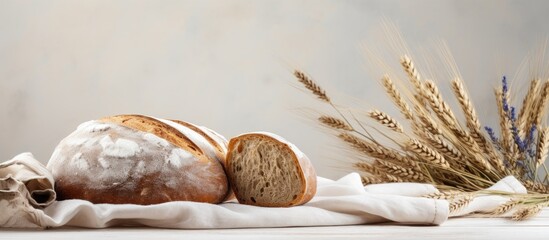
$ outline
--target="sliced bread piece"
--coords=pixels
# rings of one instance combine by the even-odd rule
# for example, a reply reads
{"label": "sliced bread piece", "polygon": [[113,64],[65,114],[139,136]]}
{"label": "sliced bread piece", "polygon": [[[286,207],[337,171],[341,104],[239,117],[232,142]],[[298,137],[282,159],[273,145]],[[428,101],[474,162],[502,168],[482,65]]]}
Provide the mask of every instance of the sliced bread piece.
{"label": "sliced bread piece", "polygon": [[263,132],[254,132],[238,136],[229,140],[226,169],[233,190],[239,202],[243,204],[271,207],[286,207],[304,204],[310,200],[316,192],[316,173],[309,159],[297,147],[275,134]]}

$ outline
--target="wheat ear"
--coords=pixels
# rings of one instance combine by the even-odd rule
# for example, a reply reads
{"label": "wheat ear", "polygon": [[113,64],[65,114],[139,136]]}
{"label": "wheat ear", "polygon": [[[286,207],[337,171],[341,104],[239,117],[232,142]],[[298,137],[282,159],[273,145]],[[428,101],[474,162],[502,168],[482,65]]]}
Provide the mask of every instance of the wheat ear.
{"label": "wheat ear", "polygon": [[436,199],[450,199],[454,198],[459,195],[465,194],[465,192],[457,190],[449,190],[445,191],[442,191],[434,193],[424,195],[421,197]]}
{"label": "wheat ear", "polygon": [[504,110],[503,105],[503,93],[501,89],[496,89],[495,91],[497,106],[498,104],[498,111],[500,122],[501,136],[501,144],[503,152],[507,154],[508,161],[514,166],[516,159],[511,155],[513,149],[511,144],[513,143],[511,128],[510,120],[508,119],[507,115]]}
{"label": "wheat ear", "polygon": [[535,112],[532,113],[532,119],[531,124],[527,125],[527,127],[532,126],[540,126],[541,122],[543,116],[545,116],[546,106],[549,99],[549,81],[546,81],[543,86],[541,93],[538,98],[537,104]]}
{"label": "wheat ear", "polygon": [[442,155],[441,155],[436,151],[428,147],[419,141],[415,139],[411,139],[408,143],[409,150],[410,150],[416,154],[423,160],[438,167],[445,169],[449,169],[450,167],[448,163]]}
{"label": "wheat ear", "polygon": [[342,133],[337,136],[354,149],[359,152],[361,152],[373,158],[382,159],[389,161],[393,161],[396,163],[407,166],[417,171],[421,171],[421,167],[418,162],[414,160],[402,155],[396,151],[374,143],[368,142],[351,134],[347,133]]}
{"label": "wheat ear", "polygon": [[526,95],[523,100],[522,106],[517,119],[520,126],[520,129],[524,132],[528,132],[530,126],[527,126],[527,121],[530,114],[536,104],[536,102],[534,101],[539,94],[540,90],[541,90],[540,85],[540,81],[539,79],[535,79],[531,81],[529,89]]}
{"label": "wheat ear", "polygon": [[546,127],[539,131],[538,145],[537,148],[537,154],[536,158],[535,169],[536,169],[544,163],[547,157],[549,150],[549,127]]}
{"label": "wheat ear", "polygon": [[326,126],[330,127],[330,128],[342,130],[351,131],[354,129],[344,121],[340,119],[334,117],[328,116],[322,116],[318,118],[319,121]]}
{"label": "wheat ear", "polygon": [[511,199],[511,200],[504,203],[500,205],[492,211],[488,212],[488,214],[495,215],[501,215],[506,213],[510,211],[520,204],[521,201],[516,199]]}
{"label": "wheat ear", "polygon": [[304,73],[300,71],[296,70],[295,69],[294,74],[294,75],[298,80],[300,82],[309,90],[316,96],[320,99],[326,102],[330,102],[330,98],[329,98],[324,90],[319,86],[309,77]]}
{"label": "wheat ear", "polygon": [[361,176],[362,184],[364,185],[373,184],[377,184],[385,182],[381,178],[374,176]]}
{"label": "wheat ear", "polygon": [[450,202],[449,208],[450,210],[450,214],[454,214],[458,212],[465,207],[471,203],[474,198],[474,195],[472,194],[465,194],[461,196],[453,199]]}
{"label": "wheat ear", "polygon": [[385,182],[404,182],[404,180],[400,177],[392,174],[388,172],[382,170],[377,166],[375,166],[365,162],[358,162],[354,164],[355,168],[368,173],[374,175],[374,177],[382,179]]}
{"label": "wheat ear", "polygon": [[422,173],[418,172],[413,169],[400,166],[396,164],[394,164],[388,161],[381,160],[377,160],[373,163],[377,165],[379,169],[383,169],[383,171],[388,173],[402,178],[406,180],[412,180],[416,182],[423,182],[425,181],[425,177]]}
{"label": "wheat ear", "polygon": [[377,110],[373,110],[368,113],[368,114],[371,118],[390,129],[396,132],[402,133],[403,129],[401,125],[394,119],[387,114],[383,112]]}
{"label": "wheat ear", "polygon": [[541,211],[543,207],[544,207],[548,204],[546,203],[537,203],[539,204],[525,206],[519,209],[513,214],[512,219],[513,220],[517,221],[521,221],[529,218],[535,215]]}
{"label": "wheat ear", "polygon": [[413,119],[413,114],[411,109],[408,104],[402,97],[400,93],[388,75],[384,75],[382,78],[382,83],[386,91],[393,101],[394,103],[399,109],[406,119]]}
{"label": "wheat ear", "polygon": [[496,152],[492,144],[488,142],[484,136],[481,132],[481,126],[473,105],[469,98],[467,93],[460,78],[457,78],[452,81],[452,88],[465,116],[466,124],[470,131],[470,134],[477,144],[490,158],[490,159],[497,169],[503,172],[505,168],[500,158],[498,157]]}
{"label": "wheat ear", "polygon": [[427,80],[424,85],[425,87],[425,94],[431,107],[440,119],[442,121],[446,123],[450,127],[456,127],[457,121],[454,114],[449,106],[444,100],[438,89],[433,81]]}
{"label": "wheat ear", "polygon": [[549,193],[549,190],[547,186],[539,182],[535,182],[530,180],[525,180],[527,181],[523,181],[524,185],[528,191],[540,193],[545,194]]}

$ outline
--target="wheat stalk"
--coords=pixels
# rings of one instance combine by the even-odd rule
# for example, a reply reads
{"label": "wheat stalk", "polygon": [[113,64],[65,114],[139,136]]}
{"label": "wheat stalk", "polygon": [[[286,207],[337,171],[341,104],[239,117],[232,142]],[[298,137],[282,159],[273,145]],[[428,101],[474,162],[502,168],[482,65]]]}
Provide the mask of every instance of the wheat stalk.
{"label": "wheat stalk", "polygon": [[402,125],[392,118],[387,114],[383,112],[381,112],[377,110],[373,110],[368,113],[368,114],[371,118],[390,129],[396,132],[402,133],[403,131]]}
{"label": "wheat stalk", "polygon": [[433,81],[427,80],[424,85],[425,87],[425,95],[428,99],[432,109],[439,117],[441,121],[445,122],[450,127],[454,127],[457,123],[455,116],[449,106],[444,100],[438,89]]}
{"label": "wheat stalk", "polygon": [[401,64],[404,70],[408,75],[409,79],[412,83],[415,88],[417,93],[421,94],[423,92],[423,88],[421,83],[421,79],[419,74],[412,60],[406,55],[405,55],[401,57]]}
{"label": "wheat stalk", "polygon": [[443,134],[441,129],[435,121],[429,116],[421,111],[417,105],[416,107],[416,111],[418,112],[417,117],[418,115],[419,123],[414,121],[414,125],[423,128],[432,134],[437,135]]}
{"label": "wheat stalk", "polygon": [[530,180],[526,180],[522,182],[526,188],[527,189],[532,192],[545,193],[549,193],[549,190],[547,186],[539,182],[535,182]]}
{"label": "wheat stalk", "polygon": [[536,161],[534,169],[536,169],[542,165],[545,161],[547,157],[548,151],[549,153],[549,127],[545,127],[544,129],[539,132],[538,150],[537,152]]}
{"label": "wheat stalk", "polygon": [[363,184],[363,185],[374,184],[384,183],[384,180],[381,178],[374,176],[361,176],[361,180]]}
{"label": "wheat stalk", "polygon": [[413,114],[411,109],[407,103],[402,97],[400,93],[388,75],[384,75],[382,78],[382,83],[386,91],[393,101],[394,103],[399,109],[406,119],[413,119]]}
{"label": "wheat stalk", "polygon": [[472,194],[465,194],[453,199],[451,199],[449,206],[450,214],[454,214],[458,212],[468,205],[473,201],[474,197],[474,195]]}
{"label": "wheat stalk", "polygon": [[512,138],[511,125],[506,113],[505,113],[503,105],[503,93],[501,89],[496,89],[495,92],[497,105],[498,107],[498,112],[500,121],[501,135],[501,144],[503,151],[508,156],[505,156],[510,163],[514,166],[516,159],[514,155],[514,150],[512,146],[513,139]]}
{"label": "wheat stalk", "polygon": [[355,167],[360,170],[368,173],[374,175],[375,179],[376,178],[382,179],[385,182],[404,182],[404,181],[401,177],[383,170],[379,168],[379,166],[372,165],[368,163],[364,162],[358,162],[354,164]]}
{"label": "wheat stalk", "polygon": [[541,122],[541,118],[545,115],[546,106],[549,98],[549,81],[546,81],[543,86],[541,93],[539,96],[535,112],[531,115],[531,119],[532,119],[529,126],[539,126]]}
{"label": "wheat stalk", "polygon": [[354,129],[344,121],[340,119],[334,117],[328,116],[320,116],[318,120],[323,124],[331,128],[341,130],[351,131]]}
{"label": "wheat stalk", "polygon": [[451,199],[456,197],[457,196],[464,194],[465,192],[457,190],[445,190],[447,191],[442,191],[434,193],[423,195],[422,197],[434,199]]}
{"label": "wheat stalk", "polygon": [[505,203],[500,205],[496,208],[488,213],[488,214],[495,215],[501,215],[506,213],[510,211],[515,208],[515,207],[521,203],[521,201],[516,199],[511,199]]}
{"label": "wheat stalk", "polygon": [[450,167],[448,163],[442,155],[441,155],[436,151],[430,148],[423,144],[419,141],[415,139],[411,139],[408,143],[408,146],[411,151],[415,153],[421,158],[429,163],[433,164],[438,167],[445,169],[451,168]]}
{"label": "wheat stalk", "polygon": [[310,78],[302,72],[295,69],[294,74],[294,75],[298,80],[300,82],[309,90],[316,96],[323,101],[327,102],[331,101],[324,90],[319,86]]}
{"label": "wheat stalk", "polygon": [[415,171],[414,169],[410,168],[403,167],[396,164],[394,164],[388,161],[378,160],[377,159],[374,163],[379,169],[383,169],[386,172],[395,176],[408,180],[416,181],[417,182],[421,182],[425,181],[425,176],[419,172]]}
{"label": "wheat stalk", "polygon": [[438,136],[434,136],[430,134],[428,134],[425,138],[429,141],[430,145],[431,146],[440,153],[446,157],[455,161],[461,161],[463,157],[462,153],[456,149],[451,145]]}
{"label": "wheat stalk", "polygon": [[546,203],[537,203],[539,204],[525,206],[519,209],[512,215],[512,219],[516,221],[520,221],[525,220],[535,215],[540,212],[545,205],[546,207]]}
{"label": "wheat stalk", "polygon": [[529,118],[530,114],[531,111],[534,110],[533,107],[536,103],[534,100],[536,99],[536,96],[538,96],[541,89],[540,87],[540,83],[539,79],[535,79],[531,81],[529,89],[523,100],[522,106],[518,117],[518,121],[523,132],[527,132],[529,126],[527,126],[527,118]]}
{"label": "wheat stalk", "polygon": [[[498,156],[492,144],[487,142],[486,138],[482,135],[480,122],[474,109],[472,102],[471,102],[460,78],[455,78],[452,82],[452,88],[465,116],[466,124],[470,131],[471,136],[484,153],[488,155],[490,160],[500,172],[505,170],[504,164]],[[483,167],[488,168],[487,165]]]}

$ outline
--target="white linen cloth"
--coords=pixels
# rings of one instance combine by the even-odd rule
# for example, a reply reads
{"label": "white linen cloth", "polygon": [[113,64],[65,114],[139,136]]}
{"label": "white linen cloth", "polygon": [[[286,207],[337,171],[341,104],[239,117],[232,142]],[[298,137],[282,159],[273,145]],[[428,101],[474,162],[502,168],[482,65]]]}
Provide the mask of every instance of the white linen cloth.
{"label": "white linen cloth", "polygon": [[[114,226],[146,226],[164,228],[198,229],[217,228],[287,227],[300,226],[349,225],[375,223],[391,221],[410,224],[440,225],[449,218],[449,203],[445,200],[427,199],[419,196],[439,191],[433,186],[428,184],[410,183],[391,183],[362,186],[360,176],[356,173],[351,173],[336,181],[318,177],[318,191],[314,198],[305,205],[286,208],[272,208],[243,205],[233,201],[220,204],[212,204],[180,201],[146,206],[127,204],[93,204],[87,201],[77,200],[54,201],[44,209],[35,209],[28,203],[34,201],[31,194],[25,194],[26,187],[0,192],[0,227],[50,227],[73,226],[91,228],[102,228]],[[463,215],[482,210],[490,210],[508,199],[496,196],[482,196],[474,199],[468,207],[461,210],[457,215]],[[496,184],[490,189],[520,193],[526,193],[526,189],[513,177],[506,177]],[[32,158],[32,154],[22,154],[13,159],[25,158],[31,169],[45,169],[40,163]],[[0,169],[0,181],[19,181],[16,173]],[[9,164],[2,164],[5,170]],[[48,173],[43,174],[50,180]],[[3,192],[13,193],[7,195]]]}

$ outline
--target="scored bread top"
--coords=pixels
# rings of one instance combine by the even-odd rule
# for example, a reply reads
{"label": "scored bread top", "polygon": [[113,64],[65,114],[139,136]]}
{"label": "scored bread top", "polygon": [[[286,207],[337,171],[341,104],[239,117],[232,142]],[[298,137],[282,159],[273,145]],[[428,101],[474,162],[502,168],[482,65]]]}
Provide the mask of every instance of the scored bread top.
{"label": "scored bread top", "polygon": [[47,167],[55,177],[57,190],[61,199],[83,199],[97,203],[118,203],[151,204],[176,200],[218,203],[224,200],[229,192],[227,177],[223,169],[224,157],[218,159],[215,154],[216,146],[211,144],[200,134],[175,122],[139,115],[119,115],[81,123],[76,130],[60,142],[48,162]]}
{"label": "scored bread top", "polygon": [[177,129],[177,128],[159,120],[151,117],[140,115],[118,115],[114,116],[103,118],[98,121],[103,122],[114,123],[136,130],[151,133],[185,150],[198,157],[202,161],[209,161],[205,158],[204,153],[200,147],[183,133]]}
{"label": "scored bread top", "polygon": [[227,151],[226,140],[224,141],[219,136],[215,135],[216,133],[209,129],[202,127],[197,126],[191,123],[186,122],[178,120],[169,120],[185,127],[195,132],[207,141],[207,144],[203,141],[196,144],[210,151],[214,151],[214,157],[219,161],[225,165],[225,155]]}

